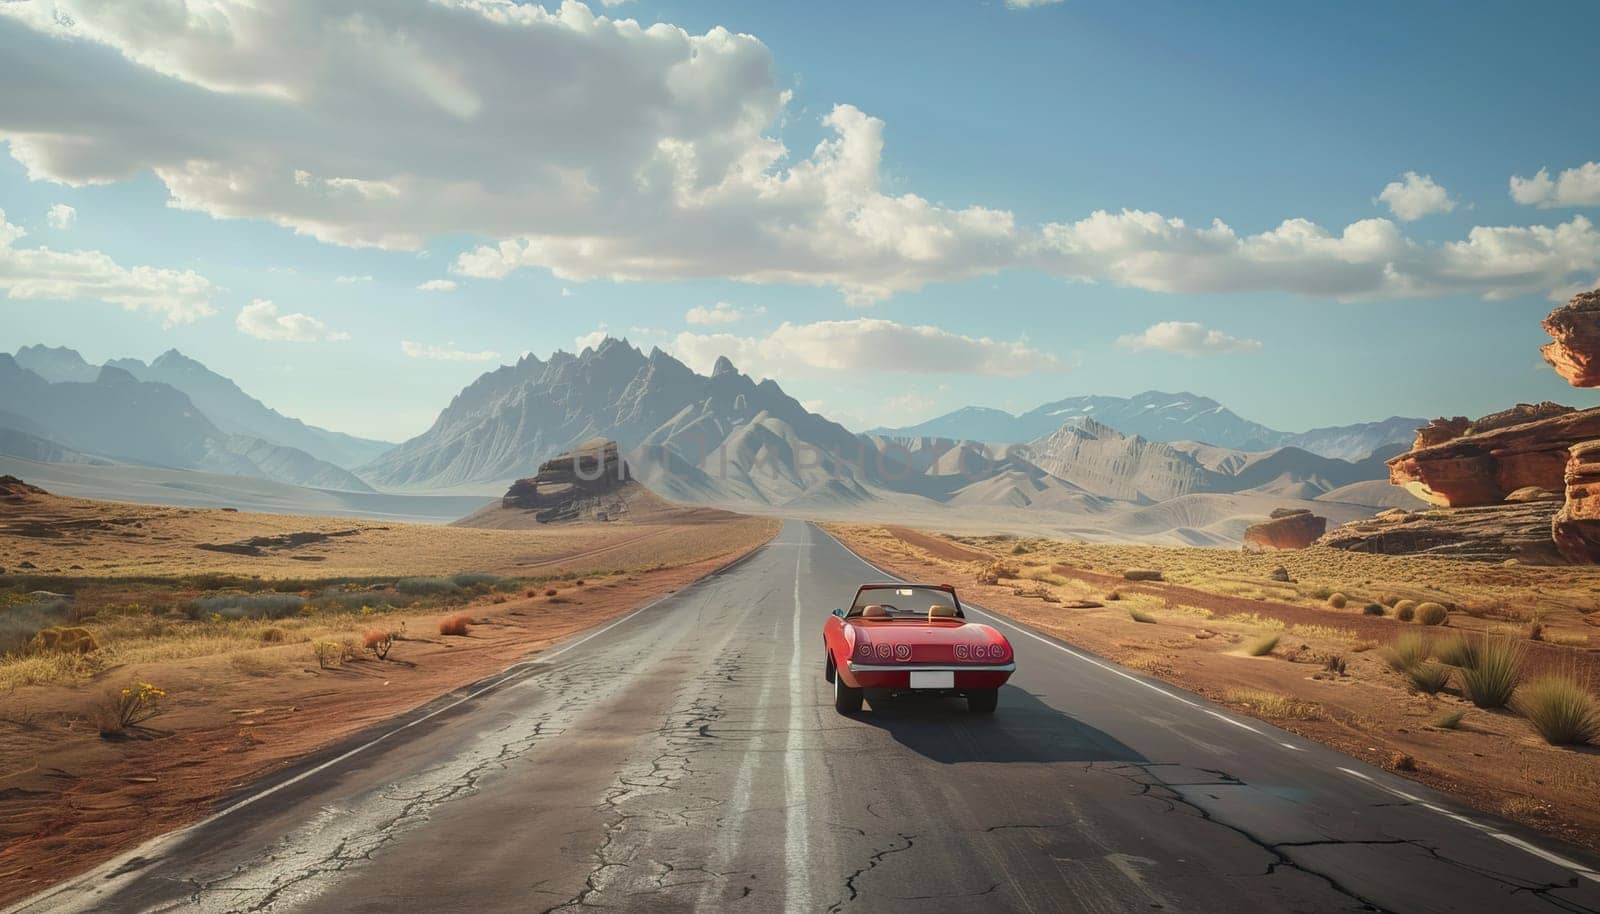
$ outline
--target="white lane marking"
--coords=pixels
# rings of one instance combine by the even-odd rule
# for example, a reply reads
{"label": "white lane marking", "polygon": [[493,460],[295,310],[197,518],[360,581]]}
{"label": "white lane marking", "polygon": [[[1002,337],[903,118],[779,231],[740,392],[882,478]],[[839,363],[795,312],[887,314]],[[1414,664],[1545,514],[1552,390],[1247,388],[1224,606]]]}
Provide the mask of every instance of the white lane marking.
{"label": "white lane marking", "polygon": [[804,711],[801,700],[804,684],[801,664],[802,648],[802,605],[800,587],[804,550],[797,550],[794,593],[793,640],[789,670],[789,717],[785,748],[785,777],[786,911],[813,911],[809,876],[810,849],[805,806],[804,754],[799,744],[804,723]]}
{"label": "white lane marking", "polygon": [[1592,881],[1600,882],[1600,872],[1511,835],[1497,831],[1491,826],[1427,801],[1416,795],[1381,782],[1364,772],[1341,766],[1336,770],[1359,779],[1384,792],[1416,804],[1420,807],[1454,821],[1555,865],[1572,870],[1576,874]]}
{"label": "white lane marking", "polygon": [[[1386,792],[1406,799],[1442,816],[1456,821],[1548,862],[1570,869],[1575,873],[1590,880],[1600,882],[1600,872],[1510,835],[1494,831],[1488,826],[1410,794],[1388,786],[1359,771],[1339,766],[1337,770],[1365,781]],[[1056,643],[975,608],[974,611],[1051,647],[1187,705],[1203,710],[1219,719],[1256,733],[1262,732],[1202,706],[1194,702],[1072,649]],[[821,528],[816,528],[835,542],[840,548],[876,573],[899,580],[897,576],[877,567]],[[1286,743],[1279,743],[1287,748],[1299,749]]]}
{"label": "white lane marking", "polygon": [[5,914],[24,911],[35,905],[47,905],[51,898],[76,889],[95,886],[110,878],[131,861],[142,858],[154,858],[159,848],[343,762],[405,731],[497,688],[523,669],[547,662],[629,621],[666,600],[679,595],[689,588],[685,588],[675,593],[664,594],[624,616],[551,652],[514,664],[492,681],[454,701],[386,732],[331,759],[277,784],[238,801],[192,824],[159,836],[79,877],[52,887],[4,909]]}

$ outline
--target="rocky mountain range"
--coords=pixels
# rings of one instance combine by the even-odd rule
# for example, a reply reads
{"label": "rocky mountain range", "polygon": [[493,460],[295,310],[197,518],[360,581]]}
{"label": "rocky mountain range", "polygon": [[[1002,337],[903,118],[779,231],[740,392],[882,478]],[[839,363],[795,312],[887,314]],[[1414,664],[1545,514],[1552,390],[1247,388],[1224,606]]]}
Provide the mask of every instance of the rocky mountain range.
{"label": "rocky mountain range", "polygon": [[1212,399],[1186,392],[1171,393],[1148,391],[1133,397],[1083,396],[1050,402],[1020,415],[985,407],[967,407],[910,427],[874,430],[871,434],[893,437],[939,437],[1001,443],[1024,443],[1052,434],[1070,419],[1089,418],[1125,433],[1158,442],[1193,441],[1241,451],[1262,451],[1291,446],[1326,457],[1359,460],[1382,448],[1409,443],[1415,431],[1425,420],[1397,417],[1375,422],[1315,429],[1301,433],[1282,432],[1243,418]]}
{"label": "rocky mountain range", "polygon": [[[312,426],[297,419],[286,417],[245,393],[234,382],[172,348],[148,364],[133,358],[114,359],[105,364],[123,370],[142,381],[166,384],[184,393],[199,411],[219,429],[231,435],[242,435],[302,451],[317,459],[348,469],[366,463],[393,447],[392,443],[361,438]],[[93,382],[101,369],[87,362],[77,351],[64,347],[24,346],[14,356],[18,364],[51,382]]]}
{"label": "rocky mountain range", "polygon": [[[1283,504],[1350,519],[1410,498],[1382,483],[1386,470],[1368,447],[1388,437],[1384,422],[1312,433],[1327,448],[1362,456],[1344,460],[1294,446],[1258,447],[1262,440],[1286,437],[1198,396],[1151,393],[1128,399],[1097,397],[1058,401],[1018,418],[995,410],[966,410],[947,417],[976,435],[857,434],[808,410],[772,380],[754,380],[723,358],[704,376],[657,348],[645,353],[622,340],[608,339],[577,354],[558,351],[546,360],[530,355],[484,374],[457,394],[425,433],[394,447],[306,425],[270,409],[228,379],[174,350],[149,363],[125,358],[94,367],[71,350],[24,347],[15,358],[0,355],[0,454],[54,464],[82,464],[81,478],[105,461],[205,471],[350,492],[423,493],[485,489],[535,475],[543,461],[597,437],[619,442],[636,478],[655,492],[681,502],[841,516],[867,509],[884,516],[958,513],[972,522],[1030,518],[1088,538],[1113,539],[1123,535],[1204,544],[1235,543],[1250,521]],[[1031,423],[1044,431],[1024,441],[1008,442]]]}
{"label": "rocky mountain range", "polygon": [[[252,436],[226,433],[201,412],[184,392],[168,384],[140,380],[126,370],[111,365],[93,369],[93,380],[50,380],[26,368],[9,354],[0,353],[0,452],[26,459],[55,463],[117,462],[188,469],[275,480],[301,486],[370,493],[373,489],[349,471],[297,449]],[[58,351],[51,352],[47,368],[57,377],[83,378],[86,374]]]}

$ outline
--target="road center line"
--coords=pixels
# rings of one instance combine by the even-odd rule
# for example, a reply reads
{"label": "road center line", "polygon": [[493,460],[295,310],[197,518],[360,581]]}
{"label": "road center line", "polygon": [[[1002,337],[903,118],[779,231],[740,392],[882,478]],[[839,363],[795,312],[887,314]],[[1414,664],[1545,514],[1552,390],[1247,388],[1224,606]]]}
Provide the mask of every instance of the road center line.
{"label": "road center line", "polygon": [[804,753],[799,743],[804,723],[802,652],[802,605],[800,587],[804,549],[796,550],[792,644],[789,669],[789,716],[785,746],[785,837],[786,909],[792,911],[813,911],[810,886],[810,855],[808,821],[805,811]]}

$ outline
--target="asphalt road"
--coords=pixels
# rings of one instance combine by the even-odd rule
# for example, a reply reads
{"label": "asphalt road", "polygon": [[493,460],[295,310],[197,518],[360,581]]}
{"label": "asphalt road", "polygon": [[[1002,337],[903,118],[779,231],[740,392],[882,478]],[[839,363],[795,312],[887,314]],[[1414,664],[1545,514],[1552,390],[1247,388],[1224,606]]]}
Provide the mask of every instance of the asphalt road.
{"label": "asphalt road", "polygon": [[1426,789],[1013,626],[1018,669],[993,718],[968,715],[959,699],[896,704],[847,718],[835,714],[822,672],[821,624],[863,581],[882,577],[813,526],[789,522],[776,540],[741,563],[540,658],[360,737],[240,796],[234,806],[24,905],[24,911],[532,912],[590,907],[632,911],[1084,911],[1088,912],[1585,911],[1600,909],[1600,876],[1594,856],[1460,808]]}

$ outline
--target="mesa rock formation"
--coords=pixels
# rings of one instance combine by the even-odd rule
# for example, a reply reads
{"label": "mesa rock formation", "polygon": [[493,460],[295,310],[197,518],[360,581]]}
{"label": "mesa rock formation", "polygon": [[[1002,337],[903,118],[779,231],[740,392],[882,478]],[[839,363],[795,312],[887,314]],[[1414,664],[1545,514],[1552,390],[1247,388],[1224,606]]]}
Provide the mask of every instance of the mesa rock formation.
{"label": "mesa rock formation", "polygon": [[1244,533],[1245,544],[1267,549],[1302,549],[1311,545],[1325,534],[1327,526],[1327,518],[1312,514],[1308,509],[1275,509],[1269,516],[1269,520],[1249,526]]}
{"label": "mesa rock formation", "polygon": [[594,439],[541,464],[535,477],[516,480],[501,499],[501,507],[532,512],[539,523],[547,523],[576,519],[584,514],[601,521],[611,520],[614,515],[626,512],[626,499],[605,499],[606,495],[625,489],[631,478],[627,463],[621,458],[616,441]]}
{"label": "mesa rock formation", "polygon": [[1600,288],[1574,296],[1568,304],[1555,309],[1543,320],[1543,326],[1552,338],[1552,342],[1542,347],[1541,352],[1548,363],[1573,386],[1586,388],[1600,386]]}
{"label": "mesa rock formation", "polygon": [[[1437,418],[1419,430],[1412,449],[1388,460],[1390,481],[1442,510],[1418,512],[1386,511],[1369,520],[1350,523],[1321,539],[1323,545],[1369,552],[1441,554],[1467,558],[1506,559],[1543,563],[1600,561],[1600,408],[1580,410],[1550,402],[1523,404],[1471,421],[1463,417]],[[1543,324],[1553,341],[1540,350],[1552,367],[1575,387],[1600,387],[1600,291],[1581,293],[1549,314]]]}

